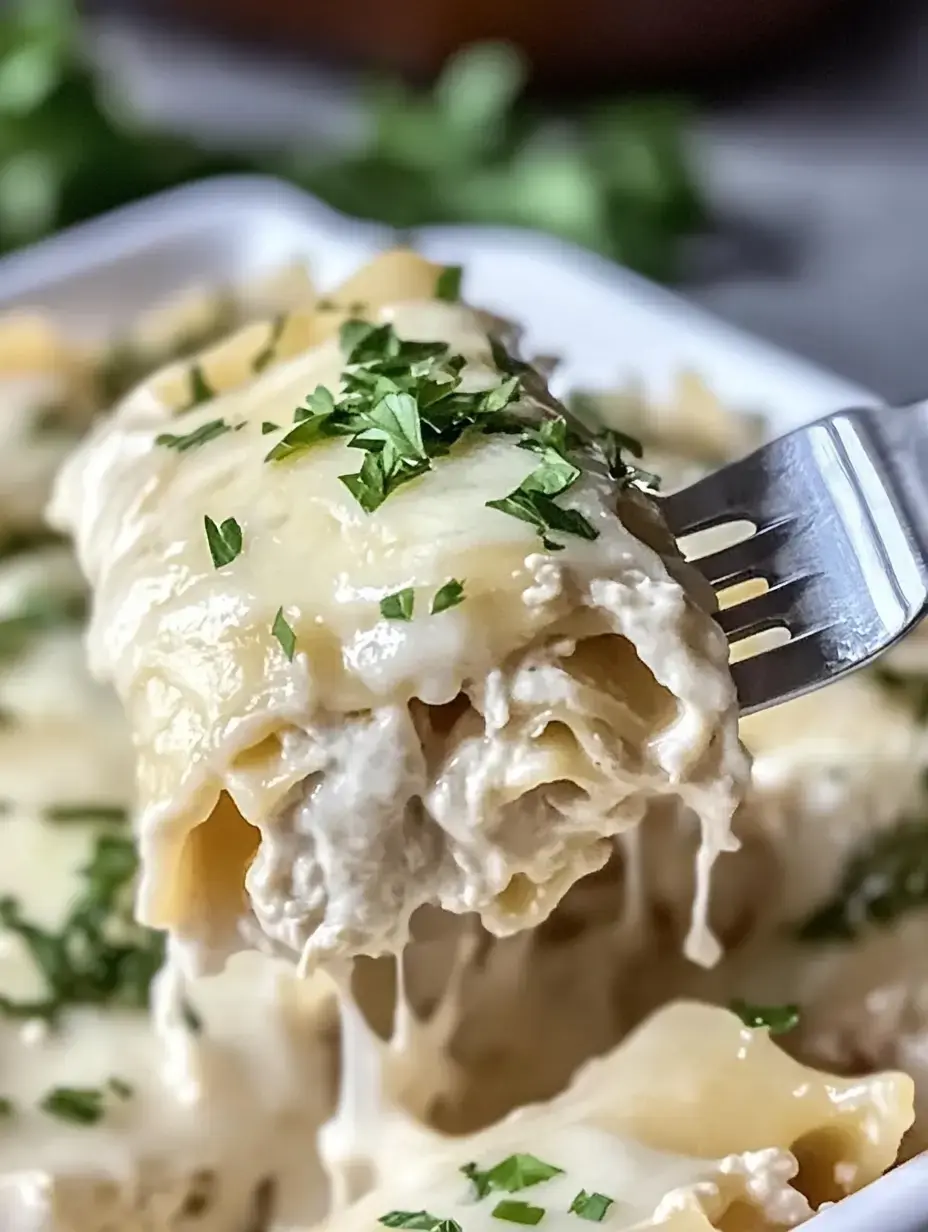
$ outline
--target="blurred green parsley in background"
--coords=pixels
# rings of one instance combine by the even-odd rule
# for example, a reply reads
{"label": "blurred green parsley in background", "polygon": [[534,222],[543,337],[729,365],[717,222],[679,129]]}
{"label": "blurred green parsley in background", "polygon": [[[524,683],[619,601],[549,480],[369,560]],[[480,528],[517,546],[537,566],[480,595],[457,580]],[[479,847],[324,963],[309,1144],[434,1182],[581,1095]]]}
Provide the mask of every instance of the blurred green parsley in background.
{"label": "blurred green parsley in background", "polygon": [[559,120],[521,100],[527,69],[516,50],[502,45],[473,46],[454,57],[430,92],[417,92],[396,82],[372,84],[366,92],[366,120],[362,142],[344,152],[209,151],[181,136],[152,130],[112,89],[85,53],[73,0],[17,0],[0,18],[0,251],[8,251],[57,229],[166,188],[210,174],[253,171],[285,176],[342,211],[405,228],[444,222],[497,223],[544,229],[599,251],[655,278],[673,278],[681,239],[699,228],[705,218],[684,142],[687,111],[672,99],[650,98],[603,103],[576,120]]}

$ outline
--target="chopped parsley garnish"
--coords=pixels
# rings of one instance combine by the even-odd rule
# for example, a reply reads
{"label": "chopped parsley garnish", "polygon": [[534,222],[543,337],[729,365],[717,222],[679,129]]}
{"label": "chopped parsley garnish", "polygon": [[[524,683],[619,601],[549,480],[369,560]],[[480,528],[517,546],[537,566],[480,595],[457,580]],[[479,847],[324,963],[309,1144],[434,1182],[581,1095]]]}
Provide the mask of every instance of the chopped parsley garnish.
{"label": "chopped parsley garnish", "polygon": [[227,518],[219,526],[210,516],[204,516],[204,523],[206,536],[214,567],[218,569],[234,561],[241,552],[243,544],[243,537],[241,527],[235,518]]}
{"label": "chopped parsley garnish", "polygon": [[279,430],[279,426],[271,421],[262,421],[261,430],[262,435],[266,435],[272,432]]}
{"label": "chopped parsley garnish", "polygon": [[451,579],[434,594],[430,610],[430,614],[437,614],[456,606],[464,600],[464,582],[457,579]]}
{"label": "chopped parsley garnish", "polygon": [[396,489],[427,472],[466,432],[518,434],[521,446],[541,454],[539,464],[514,492],[486,504],[536,527],[549,551],[564,546],[549,537],[555,531],[593,540],[599,533],[577,509],[564,508],[555,501],[579,479],[581,470],[569,453],[582,448],[594,453],[622,483],[639,482],[641,474],[621,459],[622,438],[612,434],[583,441],[569,430],[563,415],[535,427],[507,410],[520,394],[529,366],[511,355],[497,338],[490,342],[493,359],[505,378],[489,390],[462,391],[461,374],[467,362],[462,355],[452,354],[446,342],[402,341],[389,323],[377,326],[358,318],[343,322],[339,336],[345,364],[342,380],[343,393],[337,401],[326,387],[318,387],[294,413],[294,425],[266,456],[268,462],[282,461],[335,437],[348,437],[347,446],[366,452],[359,471],[339,477],[365,511],[372,514]]}
{"label": "chopped parsley garnish", "polygon": [[825,903],[798,925],[796,935],[799,940],[807,942],[852,940],[867,926],[885,926],[907,912],[928,905],[928,821],[907,819],[890,828],[873,835],[851,853],[835,892]]}
{"label": "chopped parsley garnish", "polygon": [[296,643],[296,634],[286,619],[281,606],[276,614],[271,628],[271,632],[281,646],[288,660],[292,661],[295,653]]}
{"label": "chopped parsley garnish", "polygon": [[472,1182],[477,1199],[481,1199],[489,1192],[491,1187],[488,1178],[488,1172],[479,1170],[473,1161],[461,1166],[459,1170]]}
{"label": "chopped parsley garnish", "polygon": [[600,1223],[615,1200],[598,1192],[590,1193],[582,1189],[574,1198],[568,1211],[584,1219]]}
{"label": "chopped parsley garnish", "polygon": [[730,1009],[739,1016],[744,1024],[751,1028],[767,1028],[771,1034],[783,1034],[795,1028],[800,1018],[799,1006],[792,1004],[767,1006],[751,1004],[739,998],[731,1001]]}
{"label": "chopped parsley garnish", "polygon": [[549,550],[560,550],[564,545],[549,538],[548,532],[556,530],[590,540],[596,539],[599,533],[579,511],[562,507],[553,498],[565,492],[580,478],[581,470],[571,459],[570,451],[579,447],[581,443],[562,418],[548,420],[537,428],[525,431],[521,446],[541,454],[541,462],[512,493],[503,498],[486,502],[488,506],[533,525],[541,536],[544,546]]}
{"label": "chopped parsley garnish", "polygon": [[22,1019],[39,1018],[54,1023],[61,1011],[69,1006],[114,1004],[135,1008],[147,1008],[151,982],[164,962],[164,935],[136,924],[133,913],[133,892],[138,860],[131,839],[105,832],[98,836],[90,860],[80,872],[80,885],[62,924],[55,931],[25,919],[18,901],[13,895],[0,898],[0,928],[20,937],[45,985],[43,996],[24,1002],[0,995],[0,1014]]}
{"label": "chopped parsley garnish", "polygon": [[325,386],[318,386],[295,411],[293,418],[295,426],[276,444],[266,456],[265,461],[280,461],[302,452],[321,441],[343,434],[332,421],[335,405],[331,392]]}
{"label": "chopped parsley garnish", "polygon": [[36,636],[51,629],[81,624],[86,617],[87,602],[84,594],[49,590],[35,592],[28,596],[19,611],[0,621],[0,660],[12,659],[23,653]]}
{"label": "chopped parsley garnish", "polygon": [[39,1107],[48,1114],[61,1120],[76,1124],[89,1125],[99,1122],[103,1117],[105,1110],[105,1091],[100,1088],[82,1088],[60,1086],[52,1089],[40,1102]]}
{"label": "chopped parsley garnish", "polygon": [[517,1153],[505,1158],[489,1170],[481,1170],[473,1163],[464,1164],[460,1170],[474,1184],[478,1197],[482,1197],[492,1190],[502,1191],[512,1193],[546,1181],[563,1172],[560,1167],[545,1162],[531,1154]]}
{"label": "chopped parsley garnish", "polygon": [[65,538],[45,528],[40,528],[35,530],[23,531],[8,531],[0,534],[0,560],[6,560],[21,556],[28,552],[39,551],[46,547],[63,545],[67,542]]}
{"label": "chopped parsley garnish", "polygon": [[0,1118],[7,1118],[12,1116],[15,1111],[15,1105],[11,1099],[7,1097],[0,1097]]}
{"label": "chopped parsley garnish", "polygon": [[184,452],[190,449],[198,447],[232,430],[230,426],[224,419],[217,419],[206,422],[186,435],[178,435],[170,433],[162,433],[155,437],[155,444],[175,449],[179,452]]}
{"label": "chopped parsley garnish", "polygon": [[83,1087],[55,1087],[40,1102],[39,1107],[48,1114],[72,1123],[88,1125],[98,1123],[106,1113],[106,1096],[111,1093],[121,1100],[130,1099],[133,1093],[132,1087],[119,1077],[110,1077],[103,1088]]}
{"label": "chopped parsley garnish", "polygon": [[276,349],[287,321],[286,314],[281,314],[276,317],[271,326],[267,342],[260,352],[255,357],[253,363],[253,370],[257,373],[261,372],[275,359]]}
{"label": "chopped parsley garnish", "polygon": [[660,478],[651,472],[645,470],[626,460],[622,453],[629,453],[636,459],[641,458],[643,451],[641,443],[634,438],[616,429],[603,429],[596,434],[596,444],[608,468],[610,476],[621,483],[632,484],[653,492],[660,488]]}
{"label": "chopped parsley garnish", "polygon": [[190,383],[191,399],[184,411],[189,411],[215,398],[217,393],[209,383],[201,366],[195,363],[190,368]]}
{"label": "chopped parsley garnish", "polygon": [[281,461],[329,439],[347,436],[349,447],[363,450],[366,456],[358,472],[340,478],[365,511],[372,514],[397,488],[431,469],[432,460],[446,453],[466,431],[519,431],[523,426],[504,410],[518,395],[518,381],[506,381],[489,390],[465,392],[460,389],[464,357],[452,353],[445,342],[402,341],[389,324],[377,326],[359,319],[349,319],[340,327],[340,342],[345,361],[342,396],[336,401],[330,391],[320,386],[294,414],[294,426],[267,456],[267,461]]}
{"label": "chopped parsley garnish", "polygon": [[189,1000],[184,1000],[181,1011],[185,1027],[193,1034],[200,1035],[203,1030],[203,1019]]}
{"label": "chopped parsley garnish", "polygon": [[515,1223],[532,1226],[536,1225],[544,1218],[545,1211],[544,1207],[535,1206],[521,1200],[506,1199],[501,1201],[493,1208],[492,1215],[495,1218]]}
{"label": "chopped parsley garnish", "polygon": [[392,1211],[380,1217],[378,1222],[387,1227],[392,1228],[408,1229],[412,1232],[462,1232],[460,1224],[452,1219],[443,1219],[423,1210],[417,1212],[399,1211]]}
{"label": "chopped parsley garnish", "polygon": [[458,265],[450,265],[442,268],[436,280],[435,295],[436,299],[453,302],[460,300],[463,271],[462,267]]}
{"label": "chopped parsley garnish", "polygon": [[124,824],[128,822],[128,810],[122,806],[89,802],[87,803],[61,804],[48,806],[43,811],[44,820],[56,823],[105,823]]}
{"label": "chopped parsley garnish", "polygon": [[380,601],[380,613],[386,619],[408,621],[412,619],[414,607],[414,588],[408,587],[387,596]]}
{"label": "chopped parsley garnish", "polygon": [[487,506],[533,525],[541,536],[543,544],[549,551],[562,550],[564,545],[550,538],[548,531],[561,531],[589,540],[597,539],[599,533],[582,514],[575,510],[563,508],[541,490],[526,486],[537,472],[532,472],[525,482],[506,497],[486,502]]}

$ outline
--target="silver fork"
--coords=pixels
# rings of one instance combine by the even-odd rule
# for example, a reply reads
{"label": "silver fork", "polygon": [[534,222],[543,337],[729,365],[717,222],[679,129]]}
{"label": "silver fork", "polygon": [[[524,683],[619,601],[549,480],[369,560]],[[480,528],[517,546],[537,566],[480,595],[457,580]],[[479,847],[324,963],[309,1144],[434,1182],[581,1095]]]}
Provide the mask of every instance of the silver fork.
{"label": "silver fork", "polygon": [[732,665],[743,714],[763,709],[817,688],[867,664],[903,637],[928,610],[928,405],[927,401],[900,408],[844,410],[797,430],[692,485],[662,498],[664,514],[677,539],[734,521],[749,521],[755,529],[747,539],[691,560],[717,591],[752,578],[765,578],[770,589],[718,612],[717,619],[731,643],[773,628],[787,628],[791,640]]}

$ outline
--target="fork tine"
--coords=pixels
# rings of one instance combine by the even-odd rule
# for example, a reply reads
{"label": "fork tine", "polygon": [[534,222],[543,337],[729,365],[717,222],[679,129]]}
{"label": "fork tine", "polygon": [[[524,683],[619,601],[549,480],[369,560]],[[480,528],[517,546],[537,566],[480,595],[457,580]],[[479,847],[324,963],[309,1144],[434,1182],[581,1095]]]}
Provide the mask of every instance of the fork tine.
{"label": "fork tine", "polygon": [[769,443],[750,456],[662,499],[668,524],[686,552],[686,537],[734,521],[746,521],[756,533],[716,552],[691,556],[691,562],[716,589],[729,588],[757,576],[771,587],[762,594],[724,608],[715,618],[731,643],[777,627],[786,627],[792,639],[785,645],[760,649],[733,668],[743,710],[759,709],[807,692],[870,662],[893,645],[928,612],[928,488],[924,479],[928,458],[928,401],[912,407],[845,409]]}
{"label": "fork tine", "polygon": [[664,515],[679,539],[728,521],[747,520],[757,525],[758,495],[765,485],[762,451],[725,467],[677,492],[668,493],[663,499]]}
{"label": "fork tine", "polygon": [[784,518],[779,521],[741,541],[703,556],[691,560],[714,587],[721,588],[752,577],[765,576],[777,576],[773,568],[774,557],[787,546],[790,534],[794,533],[796,518]]}
{"label": "fork tine", "polygon": [[731,673],[737,691],[741,713],[749,714],[770,704],[770,699],[780,696],[787,697],[804,692],[810,681],[823,675],[824,665],[821,644],[821,630],[815,630],[793,638],[788,642],[732,664]]}
{"label": "fork tine", "polygon": [[794,627],[799,615],[799,606],[806,590],[815,579],[810,576],[800,576],[781,583],[756,596],[718,612],[716,619],[728,637],[729,641],[734,642],[777,626]]}

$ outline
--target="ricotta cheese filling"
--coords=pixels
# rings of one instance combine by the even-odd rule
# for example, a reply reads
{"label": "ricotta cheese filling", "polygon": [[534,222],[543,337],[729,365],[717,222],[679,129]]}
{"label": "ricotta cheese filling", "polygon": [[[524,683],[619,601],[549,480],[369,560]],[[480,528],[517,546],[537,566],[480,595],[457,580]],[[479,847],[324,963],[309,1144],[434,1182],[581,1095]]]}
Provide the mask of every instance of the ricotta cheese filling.
{"label": "ricotta cheese filling", "polygon": [[[51,509],[56,524],[71,531],[95,597],[88,644],[93,670],[114,683],[126,709],[138,757],[141,920],[173,932],[191,970],[206,970],[248,941],[301,957],[304,966],[402,949],[413,913],[424,904],[475,914],[498,936],[544,920],[571,884],[606,862],[615,836],[638,823],[658,798],[695,811],[703,828],[689,953],[704,963],[718,955],[705,923],[711,865],[731,845],[730,819],[747,779],[724,640],[648,497],[632,483],[618,481],[587,444],[554,444],[539,431],[558,418],[538,377],[507,353],[498,322],[455,302],[385,299],[365,305],[371,324],[343,319],[341,331],[307,348],[305,321],[279,325],[271,338],[249,330],[196,368],[210,390],[190,406],[190,371],[178,370],[139,390],[93,432],[63,470]],[[352,485],[365,456],[354,439],[326,433],[326,408],[358,388],[365,331],[403,356],[421,405],[415,425],[375,427],[402,404],[380,354],[372,422],[384,448],[419,451],[418,474],[369,508]],[[460,404],[498,407],[476,426],[430,453],[414,441],[444,380]],[[257,362],[271,344],[284,349],[270,365]],[[490,423],[506,411],[505,431]]]}

